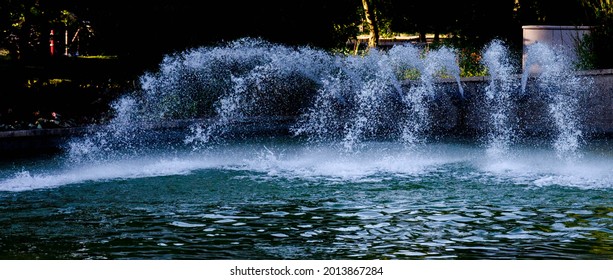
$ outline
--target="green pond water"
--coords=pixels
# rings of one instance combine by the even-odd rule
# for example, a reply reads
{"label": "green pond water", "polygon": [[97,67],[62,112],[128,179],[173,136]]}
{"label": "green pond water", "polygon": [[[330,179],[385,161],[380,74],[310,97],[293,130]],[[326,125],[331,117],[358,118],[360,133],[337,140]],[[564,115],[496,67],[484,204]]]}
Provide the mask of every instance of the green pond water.
{"label": "green pond water", "polygon": [[365,142],[354,152],[347,152],[332,145],[310,145],[291,139],[273,139],[236,141],[196,151],[158,148],[147,153],[79,162],[68,161],[63,155],[5,161],[0,164],[0,259],[613,259],[613,154],[607,141],[587,144],[576,158],[561,158],[548,146],[517,146],[502,154],[493,155],[479,145],[463,143],[432,143],[409,149],[396,142]]}

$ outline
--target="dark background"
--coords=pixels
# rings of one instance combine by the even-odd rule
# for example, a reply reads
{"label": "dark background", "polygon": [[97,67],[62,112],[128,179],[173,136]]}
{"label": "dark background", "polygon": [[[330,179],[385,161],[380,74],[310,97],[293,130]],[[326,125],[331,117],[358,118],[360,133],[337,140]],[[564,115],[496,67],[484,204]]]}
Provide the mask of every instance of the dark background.
{"label": "dark background", "polygon": [[[240,1],[234,0],[214,1],[158,0],[145,1],[115,0],[2,0],[0,7],[0,28],[11,24],[9,13],[16,10],[24,13],[34,32],[41,33],[35,38],[30,34],[21,34],[21,41],[31,40],[31,46],[22,48],[23,60],[32,57],[38,59],[48,52],[48,29],[56,29],[56,40],[61,41],[63,24],[54,19],[64,10],[71,11],[78,22],[86,22],[92,27],[93,35],[86,50],[90,54],[117,55],[125,59],[139,60],[146,66],[158,63],[162,55],[192,47],[214,44],[243,37],[258,37],[277,43],[292,45],[307,45],[327,49],[342,48],[347,40],[358,34],[358,26],[363,21],[362,0],[344,0]],[[583,3],[591,0],[432,0],[427,1],[387,0],[376,0],[377,15],[383,35],[390,32],[451,34],[463,42],[457,42],[477,48],[495,38],[502,39],[515,48],[521,47],[521,25],[549,24],[554,25],[589,25],[595,23],[595,14]],[[36,7],[38,14],[27,11],[32,7]],[[6,45],[8,40],[0,38],[0,43]],[[5,39],[7,30],[1,30]]]}

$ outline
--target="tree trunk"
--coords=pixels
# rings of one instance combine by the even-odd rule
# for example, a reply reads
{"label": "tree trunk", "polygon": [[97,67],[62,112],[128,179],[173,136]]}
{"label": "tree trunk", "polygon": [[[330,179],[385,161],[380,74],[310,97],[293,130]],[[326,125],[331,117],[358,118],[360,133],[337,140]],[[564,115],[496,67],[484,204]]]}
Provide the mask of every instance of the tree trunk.
{"label": "tree trunk", "polygon": [[376,13],[375,0],[362,0],[366,21],[369,26],[369,35],[370,35],[368,44],[369,48],[377,48],[379,44],[379,34],[378,25],[376,17]]}

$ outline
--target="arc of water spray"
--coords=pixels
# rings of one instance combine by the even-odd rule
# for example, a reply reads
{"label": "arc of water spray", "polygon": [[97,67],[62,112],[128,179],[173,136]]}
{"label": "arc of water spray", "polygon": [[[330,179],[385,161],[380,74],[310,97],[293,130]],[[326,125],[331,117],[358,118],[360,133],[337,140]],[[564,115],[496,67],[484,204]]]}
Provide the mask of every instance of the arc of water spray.
{"label": "arc of water spray", "polygon": [[458,84],[460,95],[463,99],[464,94],[460,78],[460,71],[455,52],[451,49],[444,47],[427,52],[425,58],[421,64],[417,64],[421,72],[420,81],[418,85],[410,89],[405,96],[404,101],[410,108],[408,113],[407,120],[402,130],[402,140],[411,147],[424,139],[424,134],[429,126],[430,120],[430,114],[428,106],[428,99],[434,96],[436,89],[435,82],[437,75],[443,72],[453,76]]}
{"label": "arc of water spray", "polygon": [[[534,74],[537,78],[537,86],[549,100],[549,114],[557,131],[557,135],[554,141],[553,145],[558,156],[562,158],[572,158],[580,156],[579,151],[581,141],[583,134],[579,127],[578,116],[578,95],[592,83],[584,78],[578,77],[572,67],[572,59],[567,55],[567,51],[563,49],[552,47],[542,43],[535,43],[527,47],[527,55],[524,72],[522,75],[522,92],[525,92],[528,76]],[[536,73],[531,73],[534,66],[538,67]]]}

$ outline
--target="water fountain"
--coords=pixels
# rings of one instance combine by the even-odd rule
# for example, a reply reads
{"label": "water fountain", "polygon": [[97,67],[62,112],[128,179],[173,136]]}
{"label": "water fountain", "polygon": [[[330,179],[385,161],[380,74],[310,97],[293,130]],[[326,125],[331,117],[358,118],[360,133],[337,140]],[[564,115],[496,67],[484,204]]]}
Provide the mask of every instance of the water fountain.
{"label": "water fountain", "polygon": [[579,116],[577,112],[579,99],[581,94],[590,88],[592,81],[584,77],[574,75],[572,69],[572,63],[567,56],[564,49],[552,48],[546,45],[537,43],[529,46],[525,63],[526,67],[521,79],[522,91],[525,91],[528,76],[533,69],[534,65],[538,65],[537,71],[538,79],[537,86],[540,92],[540,97],[548,101],[548,111],[552,118],[557,133],[553,146],[560,157],[577,157],[582,139]]}
{"label": "water fountain", "polygon": [[139,90],[127,93],[113,104],[114,117],[107,126],[92,128],[90,134],[70,140],[64,153],[0,164],[0,258],[44,257],[49,258],[200,258],[282,259],[463,258],[609,258],[613,257],[613,153],[608,139],[593,139],[585,128],[584,101],[594,91],[592,77],[577,75],[561,52],[539,44],[528,50],[528,65],[539,64],[540,73],[519,72],[510,61],[506,46],[495,40],[481,52],[488,76],[477,82],[461,79],[454,49],[442,48],[426,52],[411,45],[397,46],[387,51],[372,51],[363,56],[346,56],[306,47],[288,47],[254,39],[242,39],[223,45],[198,48],[166,56],[157,71],[142,75]]}
{"label": "water fountain", "polygon": [[487,153],[495,157],[499,157],[504,155],[508,152],[511,145],[516,134],[515,132],[516,128],[511,120],[514,111],[512,100],[512,95],[517,88],[514,77],[516,72],[508,56],[509,50],[505,48],[504,44],[499,41],[492,41],[485,49],[483,53],[483,63],[488,70],[490,78],[488,85],[485,89],[487,102],[485,106],[489,110],[489,114],[487,140]]}

